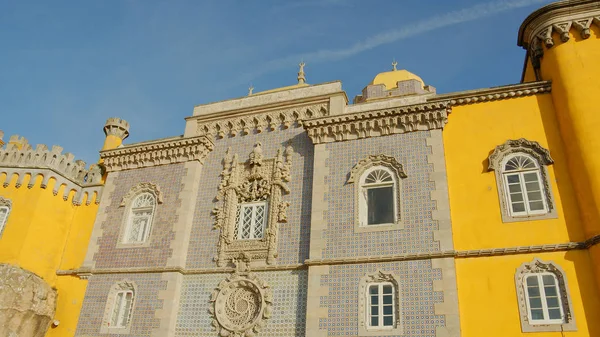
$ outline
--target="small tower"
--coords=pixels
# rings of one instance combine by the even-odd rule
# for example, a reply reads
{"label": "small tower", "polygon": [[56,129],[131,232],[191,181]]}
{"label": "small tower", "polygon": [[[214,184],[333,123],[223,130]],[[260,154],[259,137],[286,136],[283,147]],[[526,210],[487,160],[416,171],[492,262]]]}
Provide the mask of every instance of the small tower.
{"label": "small tower", "polygon": [[107,150],[115,149],[119,147],[122,143],[129,135],[129,123],[123,119],[117,118],[109,118],[106,122],[104,128],[104,132],[106,136],[102,151]]}

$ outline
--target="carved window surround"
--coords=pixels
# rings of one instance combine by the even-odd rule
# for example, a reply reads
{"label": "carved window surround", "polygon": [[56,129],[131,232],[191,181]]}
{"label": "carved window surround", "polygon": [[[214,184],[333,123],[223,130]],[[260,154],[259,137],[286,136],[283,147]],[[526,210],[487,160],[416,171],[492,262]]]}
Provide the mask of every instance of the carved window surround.
{"label": "carved window surround", "polygon": [[228,135],[235,136],[239,134],[243,135],[247,135],[254,130],[258,133],[268,130],[273,131],[280,127],[286,129],[292,126],[296,123],[301,126],[304,120],[312,118],[325,116],[329,115],[328,107],[328,103],[321,103],[308,106],[293,107],[282,110],[281,109],[259,113],[255,111],[250,114],[227,117],[219,116],[218,120],[197,119],[197,134],[201,136],[208,136],[218,138],[223,138]]}
{"label": "carved window surround", "polygon": [[[106,300],[105,309],[102,322],[101,324],[100,333],[107,334],[113,334],[126,335],[130,334],[131,326],[132,326],[133,314],[135,311],[137,291],[138,288],[135,282],[127,279],[113,285],[110,289]],[[111,327],[110,324],[113,313],[115,302],[115,298],[118,292],[125,290],[133,291],[133,298],[129,315],[130,315],[129,321],[126,327],[121,328]]]}
{"label": "carved window surround", "polygon": [[447,122],[447,117],[450,109],[448,100],[430,103],[410,105],[379,110],[351,113],[340,115],[322,117],[305,120],[303,124],[314,144],[351,140],[395,134],[423,130],[442,129]]}
{"label": "carved window surround", "polygon": [[[543,147],[537,142],[522,138],[517,140],[507,140],[504,144],[497,146],[488,158],[488,171],[495,171],[496,180],[502,217],[502,222],[513,222],[557,218],[557,214],[547,168],[546,166],[554,163],[549,151]],[[504,183],[503,170],[502,166],[504,159],[508,156],[517,153],[524,153],[534,158],[538,162],[542,186],[544,190],[548,212],[544,214],[523,216],[510,216],[506,187]]]}
{"label": "carved window surround", "polygon": [[[153,183],[143,182],[132,187],[123,197],[119,207],[124,208],[120,233],[116,247],[119,248],[133,248],[146,247],[150,246],[151,238],[151,234],[156,222],[157,218],[158,209],[157,205],[163,203],[163,195],[159,186]],[[147,239],[140,243],[126,243],[124,239],[128,235],[129,221],[131,211],[132,203],[138,195],[143,193],[149,193],[155,197],[156,204],[153,210],[151,227]]]}
{"label": "carved window surround", "polygon": [[203,162],[205,157],[213,148],[213,142],[207,137],[201,136],[199,137],[170,139],[162,141],[142,143],[111,150],[101,152],[100,156],[103,161],[107,171],[112,172],[124,170],[178,163],[190,161],[196,161]]}
{"label": "carved window surround", "polygon": [[[571,300],[568,285],[564,271],[559,265],[552,262],[546,262],[536,258],[531,262],[524,263],[516,270],[515,278],[522,332],[538,332],[561,331],[577,331],[575,319],[572,310],[573,306]],[[562,309],[565,321],[561,324],[533,324],[529,321],[528,306],[525,291],[525,277],[537,273],[550,273],[555,276],[558,282],[559,295],[561,300]]]}
{"label": "carved window surround", "polygon": [[0,196],[0,237],[1,237],[7,224],[10,213],[12,208],[12,204],[11,200]]}
{"label": "carved window surround", "polygon": [[[401,320],[401,295],[400,297],[401,290],[398,283],[399,278],[394,274],[381,271],[376,272],[378,273],[366,275],[359,280],[359,298],[358,336],[378,336],[403,335],[403,328]],[[394,288],[394,308],[395,320],[392,328],[382,329],[373,329],[368,327],[367,317],[368,317],[368,296],[368,286],[374,283],[391,283]]]}
{"label": "carved window surround", "polygon": [[[402,186],[401,180],[407,177],[402,165],[393,157],[380,154],[378,155],[370,155],[360,161],[351,169],[347,183],[355,185],[354,198],[354,204],[355,220],[354,231],[358,233],[377,231],[382,231],[402,229],[403,225],[401,220],[402,200],[401,196]],[[388,169],[393,176],[394,182],[395,210],[395,223],[390,225],[367,225],[361,226],[361,223],[366,214],[361,214],[360,200],[361,186],[361,181],[365,172],[370,169],[378,166]]]}
{"label": "carved window surround", "polygon": [[[219,267],[225,266],[233,257],[238,256],[240,252],[247,252],[250,258],[256,260],[266,260],[266,264],[273,264],[277,255],[278,223],[287,221],[286,209],[290,204],[282,199],[283,194],[289,193],[289,189],[286,183],[290,181],[292,148],[288,146],[284,149],[279,149],[275,158],[263,159],[261,143],[258,141],[246,162],[238,162],[238,154],[232,155],[230,147],[227,151],[223,163],[222,179],[218,189],[217,199],[220,204],[212,211],[216,221],[213,229],[220,229],[218,255],[215,259]],[[262,239],[244,240],[239,240],[234,237],[237,213],[239,204],[253,201],[268,201],[266,232]]]}

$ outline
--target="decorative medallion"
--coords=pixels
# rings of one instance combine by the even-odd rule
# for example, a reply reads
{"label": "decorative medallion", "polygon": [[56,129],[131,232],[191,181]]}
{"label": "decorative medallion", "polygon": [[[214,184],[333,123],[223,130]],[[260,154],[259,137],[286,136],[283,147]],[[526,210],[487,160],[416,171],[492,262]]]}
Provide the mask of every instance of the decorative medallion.
{"label": "decorative medallion", "polygon": [[239,258],[234,258],[233,262],[236,266],[236,271],[224,280],[220,282],[217,288],[213,291],[210,301],[213,304],[209,311],[213,318],[211,325],[217,330],[219,336],[240,337],[252,337],[257,335],[265,325],[265,320],[271,317],[272,298],[269,286],[252,273],[250,273],[249,266],[250,258],[248,254],[242,253]]}

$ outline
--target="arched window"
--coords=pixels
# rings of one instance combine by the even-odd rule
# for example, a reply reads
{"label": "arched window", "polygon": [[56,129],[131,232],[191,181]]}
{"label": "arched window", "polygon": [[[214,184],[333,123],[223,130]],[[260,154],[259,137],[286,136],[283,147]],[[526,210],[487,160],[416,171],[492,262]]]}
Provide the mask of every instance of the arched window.
{"label": "arched window", "polygon": [[2,197],[0,197],[0,238],[2,235],[5,227],[8,220],[8,216],[10,212],[11,208],[11,201]]}
{"label": "arched window", "polygon": [[104,334],[130,334],[131,322],[136,303],[137,286],[132,280],[122,280],[121,282],[113,284],[107,295],[104,314],[100,332]]}
{"label": "arched window", "polygon": [[151,193],[145,192],[136,196],[132,202],[129,211],[127,223],[127,229],[124,238],[124,243],[141,243],[146,241],[150,234],[156,203],[156,198]]}
{"label": "arched window", "polygon": [[545,192],[541,182],[542,178],[537,160],[526,154],[518,153],[506,157],[503,164],[502,173],[509,210],[510,214],[514,216],[538,214],[543,214],[548,212]]}
{"label": "arched window", "polygon": [[549,151],[536,142],[521,138],[516,140],[509,140],[495,148],[488,158],[489,164],[487,169],[495,171],[502,218],[503,222],[509,222],[545,219],[558,217],[553,201],[550,179],[548,173],[547,166],[554,163]]}
{"label": "arched window", "polygon": [[360,182],[359,202],[360,224],[362,226],[393,224],[397,222],[397,206],[396,193],[397,184],[393,174],[388,168],[381,166],[375,166],[365,171],[362,176]]}
{"label": "arched window", "polygon": [[572,307],[565,273],[560,266],[552,262],[545,262],[536,258],[532,261],[524,263],[518,268],[515,277],[522,331],[527,332],[562,331],[576,331],[575,320],[572,313]]}

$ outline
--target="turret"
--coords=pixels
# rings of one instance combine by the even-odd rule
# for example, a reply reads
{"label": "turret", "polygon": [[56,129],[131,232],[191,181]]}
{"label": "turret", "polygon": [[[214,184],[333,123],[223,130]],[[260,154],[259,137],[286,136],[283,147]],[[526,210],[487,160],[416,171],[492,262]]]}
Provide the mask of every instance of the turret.
{"label": "turret", "polygon": [[104,144],[102,150],[108,150],[115,149],[122,145],[124,139],[126,139],[129,135],[129,123],[123,119],[117,118],[109,118],[106,122],[104,128],[104,132],[106,136]]}

